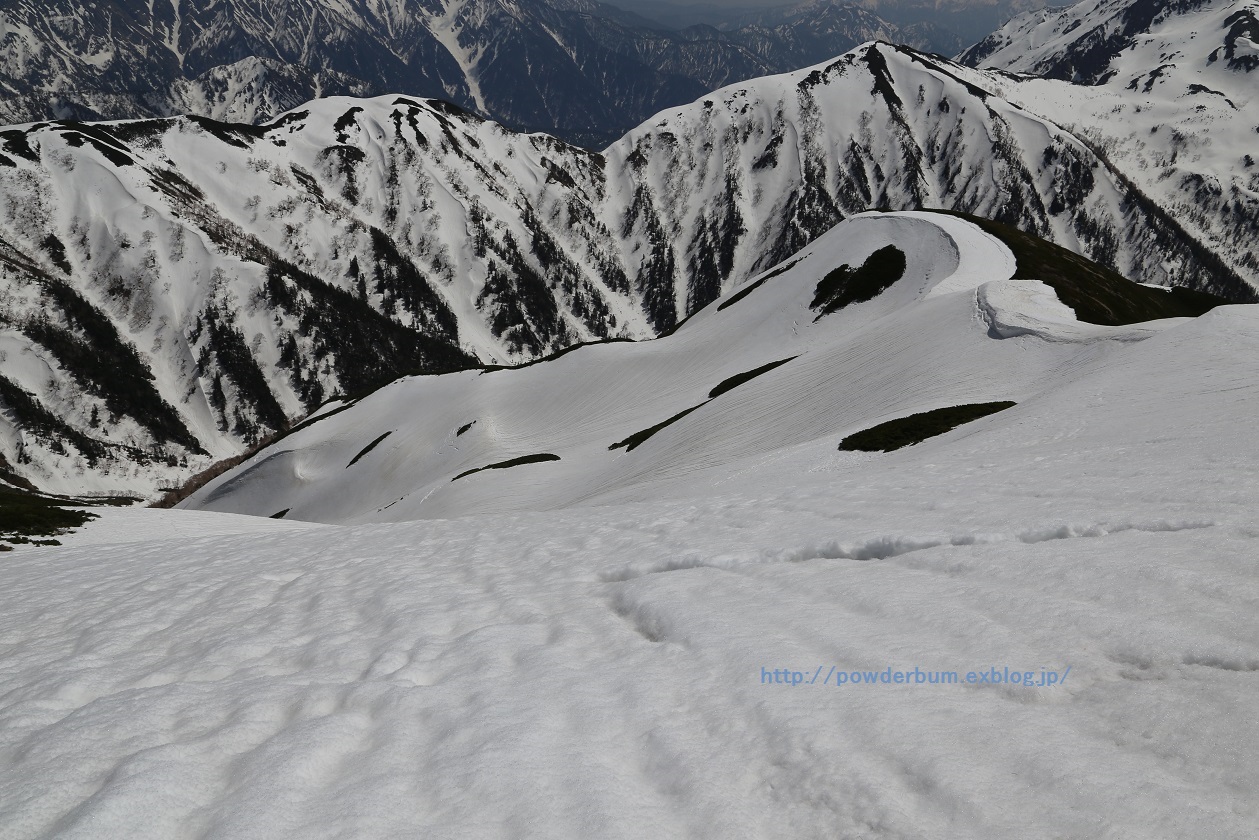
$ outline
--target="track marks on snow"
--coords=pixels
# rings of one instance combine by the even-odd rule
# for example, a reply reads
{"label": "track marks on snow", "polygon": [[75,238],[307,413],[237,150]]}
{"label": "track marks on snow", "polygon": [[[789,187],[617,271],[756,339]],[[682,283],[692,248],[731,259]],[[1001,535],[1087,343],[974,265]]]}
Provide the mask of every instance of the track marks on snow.
{"label": "track marks on snow", "polygon": [[842,541],[836,540],[795,549],[763,550],[759,555],[729,556],[709,559],[694,553],[647,564],[630,564],[603,574],[604,582],[623,582],[654,574],[698,568],[734,570],[742,566],[838,559],[860,561],[886,560],[923,549],[1009,543],[1035,544],[1055,540],[1104,537],[1130,531],[1156,533],[1203,529],[1216,526],[1214,521],[1185,521],[1153,520],[1140,523],[1099,523],[1081,526],[1068,524],[1039,527],[1013,533],[991,532],[973,532],[955,535],[894,536],[884,535],[865,540]]}
{"label": "track marks on snow", "polygon": [[975,532],[947,537],[903,537],[881,536],[867,541],[849,542],[834,541],[818,546],[786,552],[778,559],[785,562],[801,562],[817,559],[846,559],[860,561],[883,560],[924,549],[946,546],[952,547],[1013,542],[1032,544],[1055,540],[1103,537],[1127,531],[1164,532],[1199,529],[1215,526],[1215,522],[1173,522],[1157,520],[1146,523],[1103,523],[1081,526],[1065,524],[1031,529],[1012,534]]}
{"label": "track marks on snow", "polygon": [[1188,652],[1178,657],[1161,656],[1145,651],[1124,650],[1105,654],[1107,659],[1119,667],[1118,676],[1128,681],[1160,680],[1169,678],[1171,670],[1180,667],[1202,667],[1221,672],[1243,674],[1259,672],[1259,660],[1248,656],[1240,651],[1220,652]]}
{"label": "track marks on snow", "polygon": [[653,611],[650,602],[635,597],[624,589],[614,594],[611,600],[611,607],[614,613],[624,620],[635,632],[649,642],[656,644],[664,643],[667,639],[667,629],[661,615]]}

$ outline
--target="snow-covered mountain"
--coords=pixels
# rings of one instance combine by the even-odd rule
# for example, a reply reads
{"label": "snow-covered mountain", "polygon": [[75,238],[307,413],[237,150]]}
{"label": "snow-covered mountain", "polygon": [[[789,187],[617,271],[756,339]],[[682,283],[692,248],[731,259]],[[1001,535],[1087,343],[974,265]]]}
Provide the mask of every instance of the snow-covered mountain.
{"label": "snow-covered mountain", "polygon": [[1156,71],[1155,81],[1172,69],[1185,73],[1197,72],[1219,61],[1227,71],[1247,73],[1259,67],[1259,7],[1249,0],[1085,0],[1069,7],[1030,11],[1018,16],[961,54],[958,59],[969,65],[995,67],[1021,73],[1091,85],[1116,81],[1133,89]]}
{"label": "snow-covered mountain", "polygon": [[1259,71],[1259,5],[1251,0],[1087,0],[1067,9],[1027,13],[963,54],[964,63],[1021,74],[1000,80],[985,74],[996,92],[1024,108],[1070,128],[1119,169],[1144,194],[1173,214],[1192,236],[1252,277],[1259,268]]}
{"label": "snow-covered mountain", "polygon": [[221,0],[193,3],[182,0],[83,2],[76,0],[5,0],[0,11],[0,76],[4,89],[7,120],[158,116],[178,111],[201,94],[220,93],[217,115],[241,121],[264,115],[267,99],[285,102],[281,111],[319,94],[368,93],[370,84],[384,83],[397,90],[408,77],[418,86],[446,90],[451,98],[468,96],[459,65],[420,22],[424,15],[440,13],[440,4],[378,2],[328,3],[314,1],[239,3]]}
{"label": "snow-covered mountain", "polygon": [[871,208],[947,207],[1010,222],[1148,282],[1189,286],[1240,300],[1253,298],[1252,273],[1221,260],[1070,131],[1002,100],[978,83],[1001,84],[1004,76],[982,74],[901,48],[870,44],[817,68],[739,85],[660,115],[597,155],[540,135],[519,135],[443,104],[390,96],[371,100],[325,98],[262,128],[188,118],[104,124],[64,122],[15,127],[0,134],[0,230],[5,406],[0,451],[12,469],[46,489],[152,491],[283,427],[332,395],[362,393],[404,372],[520,362],[597,338],[646,338],[667,330],[743,280],[780,262],[844,218]]}
{"label": "snow-covered mountain", "polygon": [[[0,131],[0,837],[267,840],[779,838],[1252,840],[1259,835],[1259,729],[1253,725],[1259,658],[1259,376],[1259,308],[1120,277],[1256,299],[1257,267],[1222,215],[1250,225],[1247,75],[1195,46],[1220,32],[1172,15],[1112,61],[1122,74],[1095,86],[971,68],[875,43],[804,72],[733,86],[657,116],[597,155],[542,135],[519,135],[442,103],[399,96],[321,99],[259,127],[190,117],[111,123],[51,122]],[[153,490],[280,428],[287,432],[171,510],[112,508],[56,544],[15,544],[12,482],[59,490]],[[1186,203],[1194,173],[1219,204]],[[1163,73],[1140,69],[1146,47],[1167,54]],[[970,209],[1029,231],[940,208]],[[1235,12],[1204,6],[1214,24]]]}
{"label": "snow-covered mountain", "polygon": [[262,122],[319,96],[403,94],[448,100],[521,130],[541,130],[597,149],[663,107],[685,103],[711,90],[736,81],[801,68],[832,57],[866,40],[885,39],[941,52],[954,52],[952,36],[927,30],[902,31],[872,14],[833,0],[812,0],[801,13],[782,16],[772,24],[723,33],[706,26],[673,33],[609,6],[587,0],[361,0],[262,0],[255,2],[160,0],[0,0],[0,123],[54,119],[118,119],[191,113],[231,122]]}
{"label": "snow-covered mountain", "polygon": [[[439,370],[530,354],[589,338],[647,329],[624,300],[624,274],[596,274],[596,266],[616,267],[607,238],[588,225],[561,245],[549,234],[564,223],[536,214],[575,193],[574,208],[591,203],[601,178],[582,172],[599,164],[597,157],[547,137],[515,135],[444,105],[390,97],[380,101],[323,99],[264,128],[187,118],[116,124],[54,123],[14,129],[3,135],[2,175],[5,356],[6,458],[34,465],[35,481],[93,486],[93,476],[118,469],[153,476],[183,471],[186,457],[222,457],[301,416],[332,394],[370,389],[406,370]],[[578,248],[585,268],[576,268],[566,248]],[[551,173],[573,186],[546,189]]]}
{"label": "snow-covered mountain", "polygon": [[[969,221],[936,212],[859,215],[837,226],[796,256],[701,311],[670,335],[651,342],[593,345],[524,368],[405,378],[357,402],[332,402],[297,431],[206,486],[182,504],[190,509],[259,514],[330,523],[399,521],[651,500],[701,475],[943,406],[1012,401],[1021,407],[1006,419],[985,421],[978,428],[1016,428],[1044,395],[1103,369],[1114,355],[1141,354],[1139,343],[1185,322],[1165,315],[1202,311],[1177,306],[1181,298],[1118,278],[1080,260],[1065,270],[1036,256],[1051,247],[1023,234],[1010,243]],[[1130,318],[1117,314],[1116,304],[1138,308]],[[1094,304],[1109,299],[1104,315]]]}
{"label": "snow-covered mountain", "polygon": [[[870,208],[946,207],[996,219],[1064,245],[1147,282],[1190,286],[1240,299],[1252,300],[1259,272],[1237,270],[1185,235],[1176,220],[1134,188],[1127,175],[1106,162],[1085,139],[991,93],[1006,85],[1003,74],[982,74],[903,48],[871,44],[809,71],[728,88],[690,107],[665,111],[605,151],[612,171],[626,171],[631,189],[615,192],[612,201],[624,203],[625,230],[643,241],[659,243],[656,254],[635,243],[631,265],[646,257],[638,274],[657,328],[668,329],[673,311],[681,316],[714,298],[729,278],[744,278],[785,258],[848,215]],[[672,281],[663,293],[655,293],[660,267],[668,280],[676,280],[679,257],[687,287]],[[685,307],[657,308],[652,301],[662,295],[687,302]],[[659,201],[661,196],[680,196],[679,202]]]}

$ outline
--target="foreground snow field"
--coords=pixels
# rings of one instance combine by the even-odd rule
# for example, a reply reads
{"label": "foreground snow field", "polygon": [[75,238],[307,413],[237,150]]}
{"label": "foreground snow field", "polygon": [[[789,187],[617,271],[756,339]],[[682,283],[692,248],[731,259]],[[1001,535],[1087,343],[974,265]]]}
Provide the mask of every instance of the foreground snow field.
{"label": "foreground snow field", "polygon": [[[492,484],[463,498],[476,515],[334,526],[194,511],[109,510],[60,548],[21,548],[0,560],[0,838],[352,838],[439,837],[1252,838],[1259,834],[1259,732],[1253,724],[1259,681],[1259,380],[1259,309],[1240,306],[1109,333],[1072,321],[1038,284],[999,279],[1013,269],[994,248],[979,266],[997,279],[977,288],[955,267],[931,275],[941,283],[861,304],[896,329],[950,337],[908,395],[881,396],[879,376],[845,380],[870,406],[810,438],[798,429],[741,455],[719,445],[699,411],[625,456],[683,465],[600,486],[598,498],[565,499],[547,478],[572,460],[501,470],[543,510],[512,510]],[[1016,398],[1020,405],[896,453],[837,452],[851,427],[939,404],[945,387],[970,400]],[[835,685],[832,672],[1055,670],[1062,684]],[[721,313],[701,315],[652,351],[630,345],[569,353],[657,352],[768,295],[789,311],[786,273]],[[759,391],[786,388],[795,362],[731,391],[731,430],[759,423]],[[311,476],[325,456],[344,474],[358,444],[317,437],[368,402],[309,427]],[[767,326],[765,347],[841,364],[846,357],[825,339],[788,340]],[[669,367],[673,401],[716,383]],[[615,461],[563,474],[564,482],[620,475]],[[275,483],[269,489],[333,511],[333,500]],[[800,686],[764,681],[781,669],[804,673]],[[552,364],[483,377],[519,377]],[[403,468],[378,480],[414,480]]]}

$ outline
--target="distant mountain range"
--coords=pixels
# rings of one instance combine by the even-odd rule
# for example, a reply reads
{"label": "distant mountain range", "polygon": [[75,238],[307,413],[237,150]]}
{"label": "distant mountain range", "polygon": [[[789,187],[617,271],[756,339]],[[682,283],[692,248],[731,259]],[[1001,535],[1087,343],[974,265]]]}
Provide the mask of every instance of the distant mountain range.
{"label": "distant mountain range", "polygon": [[3,0],[0,4],[0,122],[14,123],[52,119],[125,119],[195,114],[233,122],[261,122],[319,96],[400,94],[445,99],[518,130],[541,131],[598,149],[662,108],[682,104],[729,83],[804,67],[831,58],[866,40],[880,39],[952,55],[964,45],[959,37],[934,26],[896,26],[865,9],[832,0],[812,0],[804,6],[767,15],[724,32],[707,25],[673,31],[593,0],[430,0],[331,2],[324,0],[260,0],[256,2],[161,0]]}
{"label": "distant mountain range", "polygon": [[[1049,5],[1043,0],[849,0],[849,5],[873,14],[904,31],[924,30],[944,34],[948,40],[957,39],[965,46],[980,40],[1018,14]],[[640,14],[669,28],[681,29],[701,23],[727,32],[751,24],[769,25],[794,16],[814,3],[806,2],[797,6],[766,2],[733,5],[719,2],[681,3],[670,0],[616,0],[615,6]],[[943,49],[941,44],[928,49],[951,56],[962,48]]]}
{"label": "distant mountain range", "polygon": [[953,0],[856,0],[857,5],[898,26],[910,26],[924,23],[945,31],[955,32],[968,44],[978,41],[1017,15],[1050,6],[1063,6],[1062,0]]}

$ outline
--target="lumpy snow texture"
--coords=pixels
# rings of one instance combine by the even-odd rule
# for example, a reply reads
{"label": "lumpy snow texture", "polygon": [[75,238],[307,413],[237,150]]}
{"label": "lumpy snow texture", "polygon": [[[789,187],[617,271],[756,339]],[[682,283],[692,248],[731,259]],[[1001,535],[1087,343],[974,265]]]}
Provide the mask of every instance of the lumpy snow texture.
{"label": "lumpy snow texture", "polygon": [[[893,454],[836,452],[842,430],[729,459],[686,458],[679,468],[591,503],[412,522],[324,525],[193,511],[111,510],[58,548],[22,548],[5,558],[0,600],[0,838],[177,838],[616,837],[1251,838],[1259,834],[1259,731],[1252,725],[1259,678],[1258,474],[1258,311],[1238,305],[1112,337],[1054,332],[1069,319],[1038,287],[1020,281],[990,300],[999,311],[1045,310],[1037,330],[1000,339],[980,315],[976,296],[987,286],[916,299],[923,287],[894,288],[861,307],[915,309],[1019,353],[982,359],[959,342],[936,353],[937,369],[1002,382],[1021,359],[1060,359],[1038,391],[1015,407]],[[763,671],[831,669],[1072,670],[1059,686],[763,684]],[[790,278],[785,273],[719,314],[736,313]],[[851,401],[878,391],[859,377],[846,380]],[[757,421],[754,395],[729,426]],[[398,431],[361,460],[356,470],[392,446]],[[470,487],[508,469],[464,478]],[[650,455],[657,438],[623,457]],[[785,377],[796,361],[761,376]],[[513,469],[561,469],[565,461]]]}

